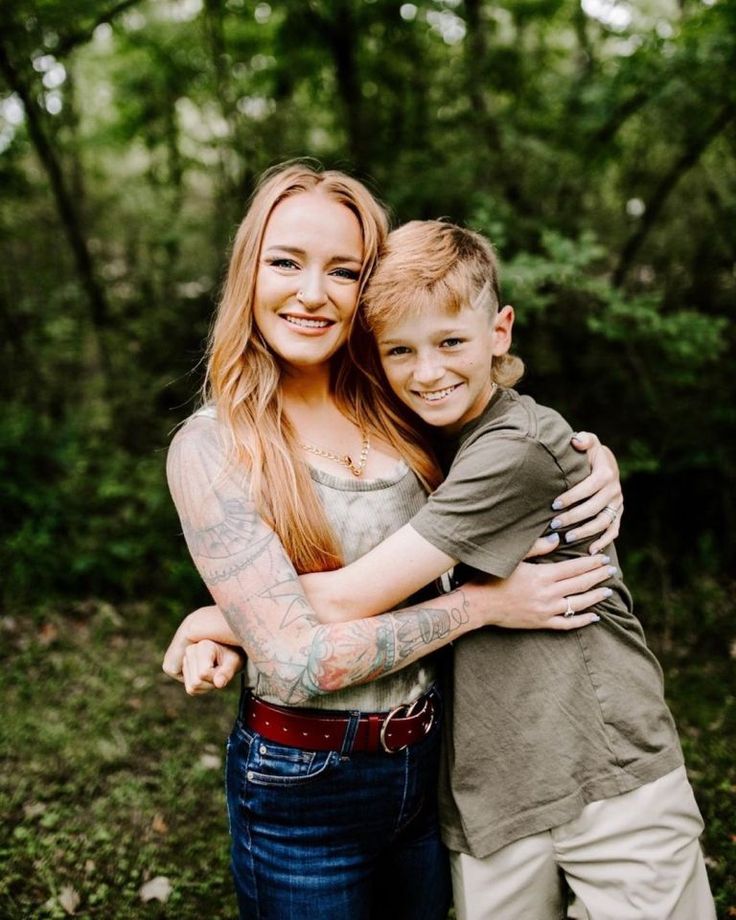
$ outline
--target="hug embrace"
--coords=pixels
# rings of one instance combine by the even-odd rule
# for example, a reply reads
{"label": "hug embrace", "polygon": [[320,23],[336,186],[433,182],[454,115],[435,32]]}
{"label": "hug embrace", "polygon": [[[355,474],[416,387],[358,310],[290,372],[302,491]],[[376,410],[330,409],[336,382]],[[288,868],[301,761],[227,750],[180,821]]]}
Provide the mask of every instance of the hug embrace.
{"label": "hug embrace", "polygon": [[510,352],[514,312],[502,303],[494,249],[481,235],[442,221],[414,221],[390,233],[385,211],[363,184],[344,174],[293,162],[264,175],[237,233],[210,342],[203,404],[175,435],[168,456],[168,478],[190,553],[216,604],[186,616],[166,652],[163,668],[195,694],[223,686],[242,668],[241,705],[228,743],[226,777],[233,874],[241,918],[292,920],[444,920],[452,900],[462,920],[549,920],[571,916],[603,920],[707,920],[715,915],[698,838],[703,825],[685,773],[675,726],[664,700],[661,669],[647,646],[613,548],[623,503],[615,460],[593,435],[575,435],[561,415],[512,389],[524,367]]}

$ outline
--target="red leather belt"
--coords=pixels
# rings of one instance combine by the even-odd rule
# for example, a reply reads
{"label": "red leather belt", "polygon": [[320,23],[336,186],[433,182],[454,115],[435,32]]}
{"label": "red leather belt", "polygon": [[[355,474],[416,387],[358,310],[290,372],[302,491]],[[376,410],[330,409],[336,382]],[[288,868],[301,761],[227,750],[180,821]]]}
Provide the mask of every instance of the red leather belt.
{"label": "red leather belt", "polygon": [[[283,707],[268,703],[251,696],[245,704],[244,717],[245,724],[268,740],[289,746],[312,750],[342,750],[350,720],[349,715],[322,714],[317,711]],[[424,738],[430,730],[435,720],[435,697],[430,692],[411,704],[400,706],[388,713],[369,713],[360,716],[353,743],[347,747],[351,751],[372,752],[385,751],[391,753],[399,751]]]}

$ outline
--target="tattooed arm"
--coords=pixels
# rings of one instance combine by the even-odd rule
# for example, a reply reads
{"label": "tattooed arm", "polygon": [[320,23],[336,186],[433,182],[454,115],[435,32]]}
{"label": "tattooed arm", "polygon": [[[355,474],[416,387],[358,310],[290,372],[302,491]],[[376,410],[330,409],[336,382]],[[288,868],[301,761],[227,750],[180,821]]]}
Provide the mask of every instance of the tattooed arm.
{"label": "tattooed arm", "polygon": [[215,420],[199,417],[190,421],[176,436],[169,451],[167,469],[169,483],[192,558],[224,616],[229,630],[208,638],[237,641],[253,663],[270,680],[283,702],[294,703],[353,684],[368,682],[399,669],[499,616],[481,587],[471,585],[423,605],[354,622],[321,624],[303,592],[298,576],[275,534],[261,519],[248,495],[246,478],[228,465]]}

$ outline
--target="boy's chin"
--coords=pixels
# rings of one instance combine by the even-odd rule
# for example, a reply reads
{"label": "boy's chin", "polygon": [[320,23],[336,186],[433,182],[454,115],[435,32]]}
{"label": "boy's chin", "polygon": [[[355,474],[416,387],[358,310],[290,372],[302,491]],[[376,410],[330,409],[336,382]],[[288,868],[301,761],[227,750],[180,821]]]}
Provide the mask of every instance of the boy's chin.
{"label": "boy's chin", "polygon": [[429,427],[441,430],[451,430],[460,425],[462,421],[462,416],[456,418],[449,413],[425,412],[419,412],[412,405],[411,409],[413,414]]}

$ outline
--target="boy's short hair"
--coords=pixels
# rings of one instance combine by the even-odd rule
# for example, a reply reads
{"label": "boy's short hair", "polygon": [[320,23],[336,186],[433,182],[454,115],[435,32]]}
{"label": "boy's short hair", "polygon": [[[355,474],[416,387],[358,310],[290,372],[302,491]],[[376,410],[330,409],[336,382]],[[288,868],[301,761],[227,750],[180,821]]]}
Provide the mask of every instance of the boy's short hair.
{"label": "boy's short hair", "polygon": [[[443,221],[430,220],[410,222],[391,232],[379,254],[378,264],[370,278],[363,297],[363,318],[373,335],[380,335],[387,326],[409,315],[419,315],[429,308],[439,305],[450,313],[456,313],[468,306],[487,309],[492,317],[499,310],[501,302],[497,261],[492,245],[480,233]],[[492,372],[493,380],[503,386],[513,386],[523,374],[523,362],[516,356],[504,355],[494,358]]]}

